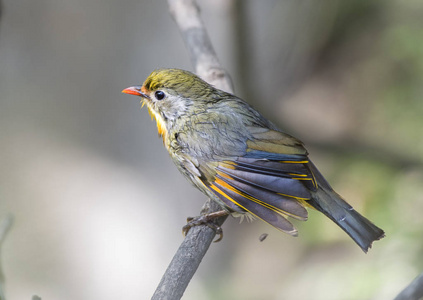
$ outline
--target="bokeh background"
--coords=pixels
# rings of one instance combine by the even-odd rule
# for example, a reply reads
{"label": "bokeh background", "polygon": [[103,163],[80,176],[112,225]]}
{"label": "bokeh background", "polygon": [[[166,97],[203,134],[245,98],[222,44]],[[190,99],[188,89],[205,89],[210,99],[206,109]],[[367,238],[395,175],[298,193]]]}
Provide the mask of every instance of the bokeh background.
{"label": "bokeh background", "polygon": [[[14,224],[1,248],[1,260],[8,299],[29,299],[34,293],[45,299],[149,299],[182,239],[181,230],[187,216],[197,216],[206,197],[189,185],[172,164],[146,111],[141,109],[137,98],[119,93],[125,87],[140,83],[157,67],[175,67],[192,70],[187,53],[165,1],[129,0],[3,0],[0,21],[0,217],[14,215]],[[423,4],[417,0],[353,1],[325,0],[245,1],[203,0],[199,3],[218,57],[232,76],[237,93],[288,132],[305,142],[314,161],[332,184],[353,206],[385,230],[387,235],[366,255],[338,228],[322,215],[312,212],[308,222],[296,222],[301,236],[294,238],[280,233],[261,222],[243,223],[231,218],[224,224],[225,237],[221,243],[213,244],[185,294],[185,299],[392,299],[423,270],[423,100]],[[261,243],[258,238],[264,231],[270,235]]]}

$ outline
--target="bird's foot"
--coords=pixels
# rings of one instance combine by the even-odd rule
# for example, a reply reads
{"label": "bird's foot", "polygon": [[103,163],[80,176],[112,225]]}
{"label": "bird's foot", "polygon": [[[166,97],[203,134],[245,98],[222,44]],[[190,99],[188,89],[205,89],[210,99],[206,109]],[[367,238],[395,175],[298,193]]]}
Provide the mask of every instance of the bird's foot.
{"label": "bird's foot", "polygon": [[221,227],[212,221],[217,218],[228,215],[229,214],[226,210],[222,210],[220,211],[219,211],[194,217],[188,217],[187,219],[187,223],[184,227],[183,225],[182,231],[184,235],[185,236],[192,227],[201,225],[205,225],[214,230],[217,235],[219,235],[219,237],[213,242],[218,242],[222,240],[223,236],[223,231]]}

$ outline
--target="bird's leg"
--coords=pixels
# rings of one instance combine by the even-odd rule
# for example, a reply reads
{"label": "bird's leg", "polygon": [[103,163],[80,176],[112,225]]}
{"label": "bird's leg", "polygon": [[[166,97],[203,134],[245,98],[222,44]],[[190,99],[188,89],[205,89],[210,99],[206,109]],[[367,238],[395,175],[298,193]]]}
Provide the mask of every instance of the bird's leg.
{"label": "bird's leg", "polygon": [[195,226],[204,225],[205,225],[214,230],[219,236],[214,242],[218,242],[222,240],[223,236],[223,231],[221,227],[212,221],[214,220],[214,219],[225,216],[229,214],[229,212],[225,210],[222,210],[215,212],[201,215],[196,217],[188,217],[187,219],[187,223],[182,229],[183,234],[186,235],[191,228]]}

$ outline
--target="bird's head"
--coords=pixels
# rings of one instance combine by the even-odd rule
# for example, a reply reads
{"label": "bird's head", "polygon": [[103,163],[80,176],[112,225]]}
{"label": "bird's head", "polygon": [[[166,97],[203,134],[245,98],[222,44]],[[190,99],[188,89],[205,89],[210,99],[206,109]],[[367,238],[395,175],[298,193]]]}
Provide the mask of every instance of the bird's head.
{"label": "bird's head", "polygon": [[202,102],[206,101],[217,90],[195,75],[187,71],[176,69],[159,69],[151,73],[141,86],[134,86],[126,88],[122,92],[128,94],[139,96],[142,98],[142,105],[147,105],[151,117],[156,120],[159,134],[164,137],[167,133],[169,128],[180,118],[195,113],[196,107],[200,107]]}

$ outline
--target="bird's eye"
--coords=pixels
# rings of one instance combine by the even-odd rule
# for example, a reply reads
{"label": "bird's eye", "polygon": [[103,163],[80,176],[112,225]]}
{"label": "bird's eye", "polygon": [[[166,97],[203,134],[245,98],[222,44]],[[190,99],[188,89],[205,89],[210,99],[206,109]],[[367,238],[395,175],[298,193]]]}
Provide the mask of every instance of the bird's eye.
{"label": "bird's eye", "polygon": [[163,100],[165,97],[165,93],[162,91],[156,91],[155,94],[156,99],[159,100]]}

